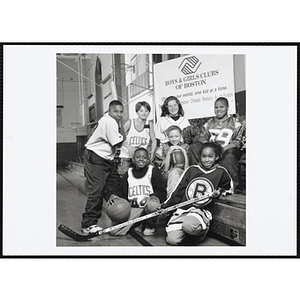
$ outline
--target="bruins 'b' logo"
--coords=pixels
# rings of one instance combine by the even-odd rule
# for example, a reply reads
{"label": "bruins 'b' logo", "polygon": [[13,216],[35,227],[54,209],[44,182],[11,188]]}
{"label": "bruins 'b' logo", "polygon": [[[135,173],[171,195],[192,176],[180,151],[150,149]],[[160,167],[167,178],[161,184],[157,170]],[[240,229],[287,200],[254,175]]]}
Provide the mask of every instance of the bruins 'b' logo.
{"label": "bruins 'b' logo", "polygon": [[190,182],[188,186],[187,185],[186,194],[187,198],[190,199],[203,196],[203,195],[213,192],[213,186],[211,182],[208,179],[201,177],[197,178],[196,178]]}

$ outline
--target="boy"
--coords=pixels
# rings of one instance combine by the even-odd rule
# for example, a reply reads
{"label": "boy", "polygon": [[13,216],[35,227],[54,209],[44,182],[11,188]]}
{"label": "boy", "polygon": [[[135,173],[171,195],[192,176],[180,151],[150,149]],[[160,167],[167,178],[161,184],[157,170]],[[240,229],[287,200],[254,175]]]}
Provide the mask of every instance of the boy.
{"label": "boy", "polygon": [[[144,148],[138,148],[134,153],[132,160],[134,166],[133,168],[129,168],[122,178],[120,186],[115,195],[113,195],[108,203],[110,206],[110,201],[117,202],[119,197],[127,199],[131,204],[131,213],[129,219],[130,220],[140,217],[141,215],[150,213],[156,210],[157,207],[165,200],[166,194],[165,186],[163,184],[160,172],[157,168],[149,164],[150,162],[148,151]],[[156,219],[154,218],[148,220],[145,228],[142,233],[147,236],[154,235],[156,230]],[[132,225],[127,226],[110,232],[111,235],[125,235],[130,229]],[[137,229],[140,229],[140,225]]]}
{"label": "boy", "polygon": [[[173,191],[176,184],[178,183],[179,179],[183,172],[188,166],[188,160],[187,156],[189,145],[181,142],[182,136],[182,131],[177,125],[171,125],[167,130],[167,136],[170,142],[163,144],[162,148],[163,166],[163,174],[167,174],[167,197]],[[171,166],[171,155],[174,150],[181,150],[184,156],[185,163],[183,167]]]}
{"label": "boy", "polygon": [[101,215],[103,200],[104,196],[107,200],[112,195],[113,191],[117,189],[120,183],[120,179],[114,159],[117,147],[120,146],[124,139],[123,131],[121,121],[123,114],[123,105],[119,100],[114,100],[109,105],[109,110],[98,122],[97,127],[85,145],[86,148],[84,154],[84,173],[87,180],[89,189],[88,196],[84,213],[82,214],[81,227],[83,233],[94,233],[103,229],[96,224]]}
{"label": "boy", "polygon": [[216,142],[223,147],[223,158],[219,161],[220,165],[227,169],[233,180],[235,189],[237,188],[240,182],[239,173],[239,164],[238,162],[241,157],[242,153],[240,149],[243,145],[242,136],[242,132],[245,124],[238,122],[235,117],[228,115],[229,104],[227,99],[223,97],[219,97],[214,104],[215,117],[211,118],[203,127],[203,131],[190,146],[189,159],[190,165],[196,164],[200,161],[199,150],[203,143],[212,142]]}

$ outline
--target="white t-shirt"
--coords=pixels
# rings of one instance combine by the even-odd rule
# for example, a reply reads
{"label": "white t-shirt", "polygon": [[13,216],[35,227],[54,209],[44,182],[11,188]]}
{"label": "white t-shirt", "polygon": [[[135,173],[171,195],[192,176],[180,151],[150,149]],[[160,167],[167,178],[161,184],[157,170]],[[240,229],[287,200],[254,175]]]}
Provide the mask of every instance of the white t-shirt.
{"label": "white t-shirt", "polygon": [[85,145],[86,148],[94,152],[101,157],[108,160],[113,160],[116,152],[116,148],[115,145],[123,141],[123,136],[119,132],[119,127],[117,121],[113,118],[107,113],[98,121],[98,125],[97,127],[88,141]]}
{"label": "white t-shirt", "polygon": [[187,127],[191,125],[190,124],[187,118],[180,116],[180,118],[176,121],[172,119],[168,114],[167,116],[163,117],[160,118],[156,125],[156,131],[155,129],[156,138],[160,140],[161,143],[166,143],[169,141],[167,136],[166,131],[170,126],[175,125],[179,127],[182,130]]}

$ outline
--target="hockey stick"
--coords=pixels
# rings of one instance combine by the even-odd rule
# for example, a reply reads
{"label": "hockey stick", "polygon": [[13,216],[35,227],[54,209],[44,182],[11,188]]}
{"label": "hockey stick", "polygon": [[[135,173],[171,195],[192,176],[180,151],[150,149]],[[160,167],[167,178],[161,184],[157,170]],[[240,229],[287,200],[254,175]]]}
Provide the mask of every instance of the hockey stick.
{"label": "hockey stick", "polygon": [[195,202],[202,202],[198,204],[205,206],[205,205],[210,204],[211,200],[212,193],[199,197],[193,198],[187,201],[180,203],[177,204],[164,209],[161,209],[157,211],[137,218],[121,223],[94,233],[93,233],[86,235],[82,235],[77,233],[71,229],[66,226],[62,224],[58,227],[59,231],[60,231],[69,237],[76,241],[85,241],[90,239],[112,231],[113,230],[121,228],[141,221],[160,215],[163,211],[166,212],[172,211],[178,208],[186,206]]}

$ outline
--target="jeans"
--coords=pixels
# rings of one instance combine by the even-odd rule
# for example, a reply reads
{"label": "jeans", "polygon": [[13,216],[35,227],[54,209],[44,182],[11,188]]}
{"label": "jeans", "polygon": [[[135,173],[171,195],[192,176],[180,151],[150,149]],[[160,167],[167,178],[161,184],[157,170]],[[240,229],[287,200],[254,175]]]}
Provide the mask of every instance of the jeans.
{"label": "jeans", "polygon": [[225,151],[223,155],[223,156],[219,162],[220,165],[227,169],[232,179],[234,184],[234,188],[238,187],[240,183],[240,169],[238,161],[239,161],[242,155],[241,151],[237,149],[230,149],[226,151]]}
{"label": "jeans", "polygon": [[176,167],[175,167],[170,170],[169,170],[168,174],[167,185],[167,197],[174,191],[176,187],[179,182],[179,180],[181,176],[184,171],[183,169]]}
{"label": "jeans", "polygon": [[84,213],[82,214],[81,227],[85,228],[90,226],[96,224],[101,215],[103,202],[103,198],[109,199],[110,195],[118,191],[121,179],[117,171],[117,167],[115,162],[104,159],[99,156],[90,150],[86,149],[84,153],[84,173],[87,180],[88,186],[88,196],[86,204]]}

